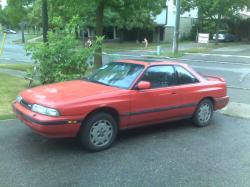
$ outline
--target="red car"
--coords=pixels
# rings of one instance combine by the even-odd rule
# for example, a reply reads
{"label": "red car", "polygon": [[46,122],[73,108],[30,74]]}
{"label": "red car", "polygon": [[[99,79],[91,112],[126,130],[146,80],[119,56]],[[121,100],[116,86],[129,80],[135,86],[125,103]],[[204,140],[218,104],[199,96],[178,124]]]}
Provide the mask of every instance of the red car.
{"label": "red car", "polygon": [[207,76],[205,77],[195,72],[192,68],[185,64],[173,62],[167,62],[152,60],[121,60],[118,62],[112,62],[102,67],[90,76],[83,80],[77,80],[42,86],[26,90],[21,93],[13,104],[13,109],[19,119],[38,133],[50,137],[79,137],[80,142],[88,149],[94,151],[99,151],[110,147],[114,141],[119,130],[177,120],[187,118],[191,118],[196,125],[202,127],[208,125],[211,120],[214,111],[225,107],[229,101],[227,94],[226,83],[223,78]]}

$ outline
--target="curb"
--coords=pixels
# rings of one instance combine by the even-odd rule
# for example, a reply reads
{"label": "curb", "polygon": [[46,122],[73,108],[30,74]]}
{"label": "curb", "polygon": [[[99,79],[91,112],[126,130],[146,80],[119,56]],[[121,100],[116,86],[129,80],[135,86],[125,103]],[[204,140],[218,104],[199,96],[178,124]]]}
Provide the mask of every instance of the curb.
{"label": "curb", "polygon": [[243,118],[248,119],[250,119],[250,104],[238,103],[234,102],[230,102],[228,105],[228,106],[223,109],[218,111],[219,113],[230,116],[235,117]]}

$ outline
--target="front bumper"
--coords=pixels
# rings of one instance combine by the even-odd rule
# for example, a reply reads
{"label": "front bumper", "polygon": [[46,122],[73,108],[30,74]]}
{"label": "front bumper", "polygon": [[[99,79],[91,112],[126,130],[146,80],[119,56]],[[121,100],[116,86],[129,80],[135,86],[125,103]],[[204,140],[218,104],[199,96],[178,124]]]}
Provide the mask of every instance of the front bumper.
{"label": "front bumper", "polygon": [[41,135],[54,138],[75,137],[79,131],[80,127],[82,121],[80,116],[68,117],[61,116],[59,117],[51,117],[36,113],[27,109],[21,105],[17,102],[14,102],[12,106],[13,106],[13,110],[16,115],[17,118],[32,129],[32,130]]}

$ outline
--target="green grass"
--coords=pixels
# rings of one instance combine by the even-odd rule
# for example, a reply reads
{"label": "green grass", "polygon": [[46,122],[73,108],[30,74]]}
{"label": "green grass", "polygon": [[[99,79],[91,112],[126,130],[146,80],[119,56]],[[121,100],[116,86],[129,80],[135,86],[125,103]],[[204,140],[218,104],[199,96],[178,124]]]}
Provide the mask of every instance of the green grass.
{"label": "green grass", "polygon": [[[144,45],[143,43],[127,42],[123,42],[125,43],[104,43],[103,46],[103,51],[108,53],[117,52],[132,50],[145,50]],[[149,43],[147,50],[154,49],[156,49],[156,45],[157,47],[159,44],[157,43]],[[161,48],[165,47],[169,47],[172,45],[168,43],[163,43],[159,46],[163,47]]]}
{"label": "green grass", "polygon": [[0,68],[10,69],[15,70],[24,71],[31,70],[33,69],[33,65],[29,64],[0,64]]}
{"label": "green grass", "polygon": [[162,52],[160,56],[165,56],[171,58],[177,58],[181,57],[185,55],[183,51],[179,51],[179,52],[175,54],[176,53],[170,52]]}
{"label": "green grass", "polygon": [[27,83],[28,82],[23,79],[18,78],[7,75],[1,74],[0,75],[0,115],[0,120],[9,119],[10,119],[14,118],[11,105],[13,100],[15,99],[19,92],[27,88]]}
{"label": "green grass", "polygon": [[175,54],[172,52],[163,52],[162,51],[161,56],[165,56],[171,58],[177,58],[181,57],[185,55],[185,53],[205,53],[210,51],[214,49],[223,48],[221,47],[226,47],[231,46],[236,44],[234,43],[220,43],[217,45],[214,44],[216,43],[211,43],[207,44],[202,44],[204,45],[200,44],[196,46],[198,47],[194,47],[186,50],[181,50],[176,54]]}
{"label": "green grass", "polygon": [[[41,35],[31,34],[25,34],[25,36],[24,37],[26,42],[31,39],[39,37]],[[22,43],[22,39],[21,38],[14,41],[13,42],[17,44],[21,44]]]}
{"label": "green grass", "polygon": [[4,120],[15,119],[16,118],[14,114],[10,114],[8,115],[0,115],[0,120]]}

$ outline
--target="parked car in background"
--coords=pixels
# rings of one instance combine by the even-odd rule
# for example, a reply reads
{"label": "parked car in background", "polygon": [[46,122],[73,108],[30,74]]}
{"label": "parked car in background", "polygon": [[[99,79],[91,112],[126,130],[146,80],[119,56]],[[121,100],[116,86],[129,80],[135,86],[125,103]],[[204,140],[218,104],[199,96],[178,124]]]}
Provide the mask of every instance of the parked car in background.
{"label": "parked car in background", "polygon": [[[235,35],[230,33],[227,31],[219,31],[218,34],[218,40],[221,42],[232,42],[239,41],[239,37]],[[213,35],[213,40],[216,40],[216,34]]]}
{"label": "parked car in background", "polygon": [[183,119],[192,119],[195,125],[202,127],[206,126],[210,123],[214,111],[225,107],[229,101],[227,94],[226,82],[222,77],[202,76],[187,65],[182,63],[157,61],[153,59],[140,60],[122,60],[110,63],[102,67],[86,79],[82,80],[77,80],[42,86],[22,91],[13,103],[13,109],[17,117],[36,132],[45,136],[58,138],[67,137],[78,137],[81,144],[86,148],[92,151],[99,151],[109,148],[115,140],[119,130],[138,127]]}
{"label": "parked car in background", "polygon": [[13,30],[9,29],[4,29],[3,32],[9,34],[17,34],[17,32]]}

